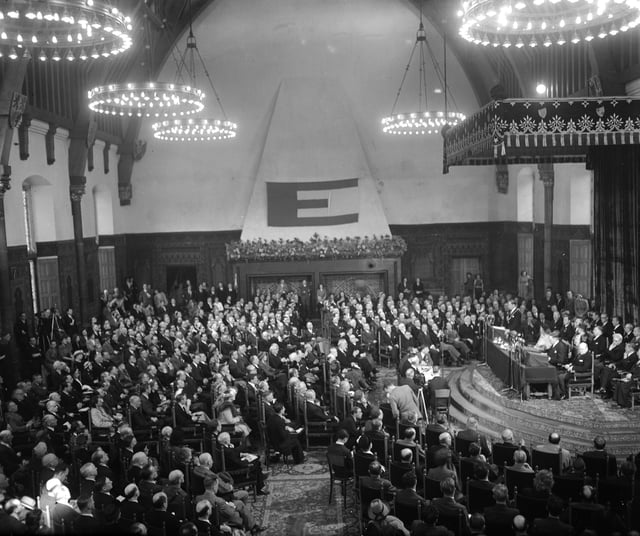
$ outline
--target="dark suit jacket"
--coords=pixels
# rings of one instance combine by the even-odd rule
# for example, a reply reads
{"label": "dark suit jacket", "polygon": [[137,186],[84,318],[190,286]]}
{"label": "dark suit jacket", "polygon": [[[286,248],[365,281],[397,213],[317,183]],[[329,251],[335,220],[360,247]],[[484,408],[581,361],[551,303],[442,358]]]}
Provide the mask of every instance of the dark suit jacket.
{"label": "dark suit jacket", "polygon": [[11,476],[18,468],[20,464],[20,460],[17,454],[13,448],[3,444],[0,444],[0,464],[4,469],[4,474]]}
{"label": "dark suit jacket", "polygon": [[80,515],[77,519],[75,523],[75,534],[86,534],[88,535],[102,532],[102,523],[96,518],[92,516]]}
{"label": "dark suit jacket", "polygon": [[126,500],[120,504],[120,510],[121,518],[134,521],[138,520],[142,521],[143,514],[147,511],[145,507],[139,503]]}
{"label": "dark suit jacket", "polygon": [[511,508],[503,504],[498,504],[485,507],[483,513],[485,520],[486,526],[485,530],[486,536],[509,536],[513,534],[512,523],[513,518],[519,514],[519,510],[515,508]]}
{"label": "dark suit jacket", "polygon": [[141,408],[131,411],[131,425],[134,430],[142,428],[142,429],[146,429],[151,427],[153,423],[144,413]]}
{"label": "dark suit jacket", "polygon": [[323,408],[317,404],[307,401],[306,404],[307,417],[308,421],[313,422],[325,422],[331,418]]}
{"label": "dark suit jacket", "polygon": [[563,522],[556,518],[538,518],[534,519],[531,530],[529,532],[530,536],[571,536],[574,532],[572,526]]}
{"label": "dark suit jacket", "polygon": [[546,352],[549,357],[551,364],[557,367],[561,367],[563,365],[568,364],[569,347],[564,341],[560,340]]}

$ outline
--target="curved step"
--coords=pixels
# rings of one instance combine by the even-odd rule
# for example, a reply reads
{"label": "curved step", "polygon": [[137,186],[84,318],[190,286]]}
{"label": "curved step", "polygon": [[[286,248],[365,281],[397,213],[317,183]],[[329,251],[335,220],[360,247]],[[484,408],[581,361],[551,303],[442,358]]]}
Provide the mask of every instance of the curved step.
{"label": "curved step", "polygon": [[[476,365],[462,370],[455,370],[448,376],[451,392],[450,421],[457,428],[463,428],[468,417],[473,415],[478,419],[480,432],[497,439],[504,428],[513,429],[516,438],[524,440],[529,446],[545,442],[551,430],[560,433],[563,446],[574,452],[580,452],[591,449],[594,435],[603,435],[607,440],[607,448],[611,453],[623,458],[637,450],[638,438],[640,434],[640,412],[633,414],[627,410],[613,411],[600,400],[580,400],[550,401],[546,400],[526,401],[512,400],[495,391],[476,370]],[[590,411],[585,415],[585,403]]]}

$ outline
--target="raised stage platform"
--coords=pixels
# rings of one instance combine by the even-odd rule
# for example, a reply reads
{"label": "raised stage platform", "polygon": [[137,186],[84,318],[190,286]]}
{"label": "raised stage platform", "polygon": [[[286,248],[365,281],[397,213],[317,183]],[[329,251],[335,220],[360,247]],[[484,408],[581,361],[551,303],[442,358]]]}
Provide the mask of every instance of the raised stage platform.
{"label": "raised stage platform", "polygon": [[640,406],[633,410],[619,407],[616,403],[596,397],[580,397],[559,401],[543,399],[520,400],[520,394],[504,389],[508,387],[485,365],[474,364],[461,369],[454,369],[449,372],[448,379],[451,390],[450,420],[455,428],[464,428],[468,417],[472,415],[478,418],[481,432],[497,439],[504,428],[513,429],[516,439],[523,439],[528,447],[545,441],[551,430],[560,433],[563,446],[573,452],[581,452],[592,449],[592,440],[598,434],[606,438],[608,451],[623,459],[630,454],[637,454],[640,449]]}

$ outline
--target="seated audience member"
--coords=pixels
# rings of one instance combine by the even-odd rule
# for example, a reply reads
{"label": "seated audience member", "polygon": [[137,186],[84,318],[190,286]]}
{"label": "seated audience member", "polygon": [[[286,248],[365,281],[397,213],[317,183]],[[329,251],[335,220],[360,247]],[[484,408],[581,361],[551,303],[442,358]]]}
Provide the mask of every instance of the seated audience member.
{"label": "seated audience member", "polygon": [[385,502],[379,499],[375,499],[370,504],[367,513],[369,520],[365,529],[365,534],[370,535],[375,534],[396,536],[400,535],[405,536],[410,536],[409,532],[398,518],[390,514],[390,508]]}
{"label": "seated audience member", "polygon": [[454,536],[453,532],[446,527],[438,524],[439,516],[439,510],[430,504],[423,510],[421,521],[414,521],[411,530],[411,536]]}
{"label": "seated audience member", "polygon": [[431,503],[438,511],[441,519],[446,516],[447,518],[458,517],[459,513],[462,515],[463,529],[466,534],[469,530],[468,520],[469,516],[466,507],[455,500],[456,486],[454,480],[451,478],[445,478],[440,484],[440,488],[442,492],[443,496],[432,500]]}
{"label": "seated audience member", "polygon": [[574,527],[560,520],[560,515],[562,514],[564,505],[562,499],[555,496],[549,496],[547,503],[548,516],[545,518],[534,518],[530,532],[531,536],[572,536]]}
{"label": "seated audience member", "polygon": [[513,454],[513,463],[510,469],[515,471],[527,473],[534,473],[533,469],[526,461],[527,457],[525,452],[522,450],[516,450]]}
{"label": "seated audience member", "polygon": [[562,448],[559,444],[561,439],[559,434],[556,432],[551,432],[548,437],[548,443],[544,444],[540,444],[535,447],[535,450],[548,453],[560,453],[560,462],[562,470],[566,470],[571,464],[571,455],[568,450]]}
{"label": "seated audience member", "polygon": [[386,501],[391,501],[396,492],[396,488],[392,485],[390,481],[382,477],[385,468],[377,461],[372,461],[369,465],[368,472],[368,476],[362,476],[359,481],[360,485],[367,488],[377,490],[381,490],[382,494],[382,498]]}
{"label": "seated audience member", "polygon": [[426,507],[427,501],[416,492],[417,480],[415,472],[411,470],[403,474],[401,478],[401,489],[397,490],[395,500],[397,504],[400,504],[406,507],[416,507],[419,502],[422,506],[422,508]]}
{"label": "seated audience member", "polygon": [[513,533],[512,524],[514,517],[519,514],[519,509],[508,506],[508,488],[503,484],[498,484],[493,487],[492,493],[496,504],[492,506],[485,506],[483,513],[486,525],[485,531],[487,536],[511,536]]}

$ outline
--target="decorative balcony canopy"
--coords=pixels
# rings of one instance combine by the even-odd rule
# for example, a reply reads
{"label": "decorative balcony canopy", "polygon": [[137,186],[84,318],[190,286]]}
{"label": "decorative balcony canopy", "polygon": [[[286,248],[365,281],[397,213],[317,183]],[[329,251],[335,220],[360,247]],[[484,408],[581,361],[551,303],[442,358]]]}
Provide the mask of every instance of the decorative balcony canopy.
{"label": "decorative balcony canopy", "polygon": [[444,131],[443,173],[447,173],[450,166],[463,165],[489,165],[497,163],[585,162],[589,147],[640,144],[640,98],[623,97],[608,97],[559,99],[508,99],[491,102],[459,124]]}

